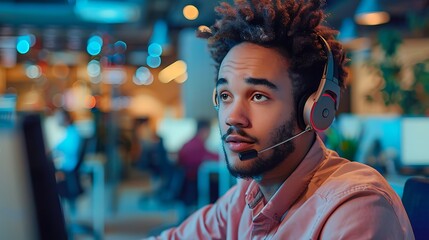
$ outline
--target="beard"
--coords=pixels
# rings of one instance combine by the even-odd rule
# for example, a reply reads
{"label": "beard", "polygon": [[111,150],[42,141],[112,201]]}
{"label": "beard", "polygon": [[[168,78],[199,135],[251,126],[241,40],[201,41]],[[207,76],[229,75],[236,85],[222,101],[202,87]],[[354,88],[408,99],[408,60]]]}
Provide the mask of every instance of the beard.
{"label": "beard", "polygon": [[[255,178],[262,175],[262,174],[275,168],[281,163],[295,150],[295,146],[293,142],[289,141],[272,149],[272,154],[264,158],[258,157],[253,160],[246,160],[251,162],[246,166],[238,167],[240,166],[235,166],[235,167],[231,165],[227,154],[225,149],[225,145],[222,145],[223,150],[228,170],[229,170],[230,174],[237,178]],[[271,137],[270,144],[269,142],[268,147],[276,144],[283,141],[288,137],[292,137],[293,133],[292,132],[294,124],[293,120],[289,120],[282,125],[275,129],[270,133]],[[240,134],[241,130],[240,128],[237,132]]]}

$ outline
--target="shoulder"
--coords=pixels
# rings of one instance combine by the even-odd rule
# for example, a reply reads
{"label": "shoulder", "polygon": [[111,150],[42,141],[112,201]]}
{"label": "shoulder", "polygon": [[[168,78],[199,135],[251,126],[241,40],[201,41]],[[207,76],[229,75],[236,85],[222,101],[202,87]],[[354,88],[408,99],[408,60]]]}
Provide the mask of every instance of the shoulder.
{"label": "shoulder", "polygon": [[[390,186],[383,176],[374,169],[361,163],[345,161],[339,161],[337,166],[331,169],[325,177],[318,176],[320,182],[314,194],[319,198],[323,199],[323,216],[320,220],[325,219],[326,223],[325,227],[325,233],[334,231],[343,226],[348,226],[340,231],[345,236],[352,236],[359,233],[369,238],[386,236],[386,231],[391,231],[392,236],[397,236],[394,239],[398,236],[405,236],[411,232],[411,228],[400,198]],[[388,230],[388,228],[395,228],[395,230]]]}
{"label": "shoulder", "polygon": [[315,174],[309,186],[312,190],[313,194],[321,198],[330,207],[342,205],[354,199],[359,199],[362,203],[373,198],[377,198],[389,205],[396,211],[403,211],[401,200],[384,177],[377,171],[371,167],[361,163],[348,161],[339,157],[334,157],[325,160]]}
{"label": "shoulder", "polygon": [[324,160],[314,176],[312,182],[317,188],[317,193],[328,199],[331,198],[336,198],[352,194],[355,192],[366,191],[374,191],[387,196],[392,195],[396,195],[389,184],[381,174],[370,166],[356,162],[352,162],[337,156],[331,156]]}

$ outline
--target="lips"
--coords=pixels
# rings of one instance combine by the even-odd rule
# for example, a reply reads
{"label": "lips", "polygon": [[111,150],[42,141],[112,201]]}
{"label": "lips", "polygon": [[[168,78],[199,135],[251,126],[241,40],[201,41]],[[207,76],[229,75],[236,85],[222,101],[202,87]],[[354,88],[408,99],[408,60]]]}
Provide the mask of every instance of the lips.
{"label": "lips", "polygon": [[231,151],[235,152],[239,152],[251,149],[251,147],[254,143],[254,141],[250,139],[243,137],[239,135],[228,135],[230,136],[226,137],[225,142],[227,146]]}

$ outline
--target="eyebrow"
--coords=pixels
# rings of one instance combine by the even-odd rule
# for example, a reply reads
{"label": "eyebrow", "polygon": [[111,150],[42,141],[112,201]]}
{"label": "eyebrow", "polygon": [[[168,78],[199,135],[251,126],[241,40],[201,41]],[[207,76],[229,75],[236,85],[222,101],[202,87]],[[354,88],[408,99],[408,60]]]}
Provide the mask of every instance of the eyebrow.
{"label": "eyebrow", "polygon": [[[250,77],[245,79],[245,82],[252,85],[260,85],[265,86],[271,89],[276,90],[279,88],[274,84],[266,79],[262,78],[254,78]],[[224,78],[219,78],[216,82],[216,88],[220,85],[228,84],[228,81]]]}
{"label": "eyebrow", "polygon": [[276,85],[266,79],[262,78],[255,78],[249,77],[251,78],[246,78],[245,81],[246,83],[254,85],[262,85],[274,90],[276,90],[279,88]]}
{"label": "eyebrow", "polygon": [[224,78],[219,78],[216,82],[216,88],[220,85],[224,85],[228,83],[228,81]]}

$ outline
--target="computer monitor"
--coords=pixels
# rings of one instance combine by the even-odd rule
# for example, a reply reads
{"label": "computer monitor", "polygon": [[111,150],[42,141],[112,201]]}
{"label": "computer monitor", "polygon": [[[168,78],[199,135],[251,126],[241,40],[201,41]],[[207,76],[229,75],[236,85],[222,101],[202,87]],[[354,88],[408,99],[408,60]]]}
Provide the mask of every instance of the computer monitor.
{"label": "computer monitor", "polygon": [[[166,118],[161,121],[157,130],[157,134],[163,138],[166,150],[170,153],[177,153],[185,143],[191,139],[196,133],[197,129],[197,120],[193,118],[189,118],[175,119]],[[206,141],[206,145],[207,149],[213,152],[219,152],[221,148],[221,138],[218,125],[217,123],[211,123],[211,128],[209,137]]]}
{"label": "computer monitor", "polygon": [[401,169],[407,169],[410,174],[429,174],[429,146],[427,143],[427,136],[429,132],[429,118],[425,117],[403,117],[401,123],[401,147],[399,160]]}
{"label": "computer monitor", "polygon": [[196,131],[196,121],[193,119],[187,118],[189,119],[174,119],[166,118],[161,121],[157,130],[157,134],[163,138],[165,147],[168,152],[173,153],[178,152],[183,145],[184,144],[193,137]]}
{"label": "computer monitor", "polygon": [[423,117],[416,117],[414,118],[403,118],[402,123],[402,139],[401,160],[402,164],[406,165],[415,166],[429,166],[429,146],[427,143],[427,138],[429,131],[429,118]]}
{"label": "computer monitor", "polygon": [[40,116],[36,114],[28,114],[19,118],[13,126],[0,126],[0,192],[2,200],[0,202],[0,239],[23,239],[27,240],[50,239],[67,239],[64,217],[60,203],[59,197],[57,193],[53,162],[48,159],[45,148],[41,125]]}

